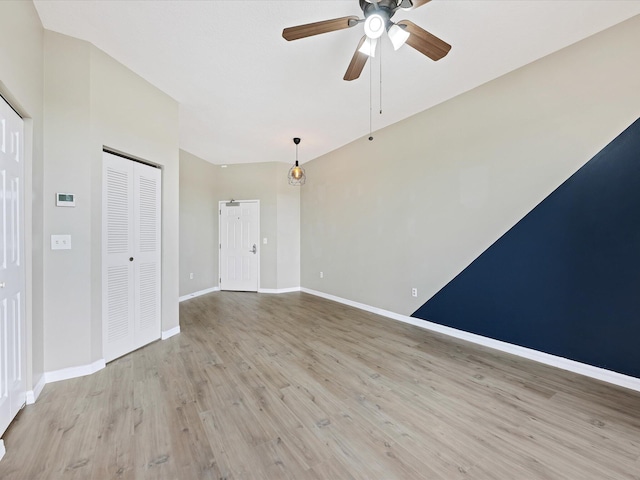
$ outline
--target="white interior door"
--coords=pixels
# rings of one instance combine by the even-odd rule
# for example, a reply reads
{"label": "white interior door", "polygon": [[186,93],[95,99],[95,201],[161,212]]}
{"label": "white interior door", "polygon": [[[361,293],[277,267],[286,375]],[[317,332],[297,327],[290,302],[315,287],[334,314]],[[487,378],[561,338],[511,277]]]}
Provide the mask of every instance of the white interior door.
{"label": "white interior door", "polygon": [[237,202],[221,202],[219,211],[220,217],[220,290],[248,291],[258,292],[259,284],[259,201],[239,201]]}
{"label": "white interior door", "polygon": [[0,435],[2,435],[11,421],[26,401],[25,351],[26,345],[25,329],[25,275],[23,246],[24,236],[23,197],[24,164],[23,153],[23,121],[0,96]]}
{"label": "white interior door", "polygon": [[161,249],[160,240],[161,170],[105,152],[103,156],[103,351],[106,361],[110,361],[160,338],[161,334]]}

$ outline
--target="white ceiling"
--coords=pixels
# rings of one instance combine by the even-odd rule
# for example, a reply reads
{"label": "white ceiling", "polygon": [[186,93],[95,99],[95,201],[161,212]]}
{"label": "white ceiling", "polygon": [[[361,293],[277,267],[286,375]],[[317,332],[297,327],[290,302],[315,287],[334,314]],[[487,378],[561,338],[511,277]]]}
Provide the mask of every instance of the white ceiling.
{"label": "white ceiling", "polygon": [[378,115],[380,54],[372,61],[373,77],[367,64],[359,80],[348,82],[341,80],[362,33],[362,26],[290,42],[281,37],[282,28],[349,15],[362,15],[357,0],[198,0],[34,0],[44,28],[89,41],[177,100],[180,105],[180,148],[216,164],[270,161],[292,162],[296,156],[292,136],[302,137],[298,155],[302,163],[369,134],[370,82],[373,86],[373,131],[424,110],[640,13],[640,0],[435,0],[411,12],[398,11],[393,20],[409,19],[453,45],[450,54],[436,63],[406,45],[395,53],[387,40],[382,51],[383,115]]}

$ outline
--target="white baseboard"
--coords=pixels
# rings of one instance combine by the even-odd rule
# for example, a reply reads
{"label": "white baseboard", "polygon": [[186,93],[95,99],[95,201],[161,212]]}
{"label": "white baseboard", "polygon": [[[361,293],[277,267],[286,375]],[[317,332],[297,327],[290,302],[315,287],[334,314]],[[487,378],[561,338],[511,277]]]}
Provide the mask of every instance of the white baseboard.
{"label": "white baseboard", "polygon": [[91,364],[80,366],[67,368],[49,372],[45,372],[44,377],[45,383],[50,383],[75,378],[92,374],[106,367],[105,359],[99,359]]}
{"label": "white baseboard", "polygon": [[609,370],[531,349],[445,326],[400,314],[346,299],[322,292],[309,289],[303,287],[300,291],[373,313],[416,326],[497,350],[582,375],[640,392],[640,378],[633,377]]}
{"label": "white baseboard", "polygon": [[[274,294],[280,294],[284,293],[297,292],[301,291],[301,287],[288,287],[290,288],[276,289],[259,288],[257,293]],[[214,287],[207,289],[196,292],[179,297],[179,303],[199,296],[218,291],[220,291],[220,287]]]}
{"label": "white baseboard", "polygon": [[[105,359],[101,359],[89,365],[85,365],[76,367],[71,367],[54,371],[46,372],[42,375],[32,390],[26,392],[26,405],[34,404],[47,383],[54,382],[90,375],[106,367]],[[166,331],[162,331],[160,339],[164,340],[180,333],[180,325]]]}
{"label": "white baseboard", "polygon": [[161,340],[165,340],[171,337],[180,333],[180,327],[179,325],[177,326],[165,331],[162,331],[161,336]]}
{"label": "white baseboard", "polygon": [[257,293],[276,294],[289,293],[293,292],[297,292],[301,291],[301,287],[289,287],[291,288],[275,289],[267,289],[259,288]]}
{"label": "white baseboard", "polygon": [[183,296],[179,297],[179,302],[183,302],[183,301],[203,295],[217,291],[221,290],[220,289],[219,287],[213,287],[211,288],[210,288],[191,293]]}
{"label": "white baseboard", "polygon": [[30,405],[35,403],[42,391],[46,383],[44,374],[42,374],[39,379],[36,383],[33,389],[26,392],[26,405]]}
{"label": "white baseboard", "polygon": [[0,459],[1,461],[6,452],[6,451],[3,439],[0,439]]}

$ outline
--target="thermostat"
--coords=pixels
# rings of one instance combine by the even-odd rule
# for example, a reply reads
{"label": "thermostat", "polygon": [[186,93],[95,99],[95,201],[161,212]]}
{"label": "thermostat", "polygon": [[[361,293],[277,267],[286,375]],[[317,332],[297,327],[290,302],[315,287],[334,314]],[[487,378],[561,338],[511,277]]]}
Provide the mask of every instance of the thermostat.
{"label": "thermostat", "polygon": [[75,207],[75,194],[71,193],[56,193],[56,206],[63,207]]}

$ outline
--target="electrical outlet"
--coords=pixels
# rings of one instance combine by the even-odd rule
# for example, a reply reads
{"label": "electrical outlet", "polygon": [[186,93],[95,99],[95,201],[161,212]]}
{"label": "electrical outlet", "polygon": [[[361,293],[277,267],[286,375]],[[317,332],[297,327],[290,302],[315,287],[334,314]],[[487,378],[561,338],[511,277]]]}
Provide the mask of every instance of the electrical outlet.
{"label": "electrical outlet", "polygon": [[51,250],[71,250],[71,235],[51,235]]}
{"label": "electrical outlet", "polygon": [[189,276],[189,277],[192,281],[194,278],[194,273],[190,273]]}
{"label": "electrical outlet", "polygon": [[319,275],[322,280],[323,277],[323,272],[321,271]]}
{"label": "electrical outlet", "polygon": [[417,288],[413,288],[412,287],[411,292],[412,297],[417,297],[417,295],[418,297]]}

